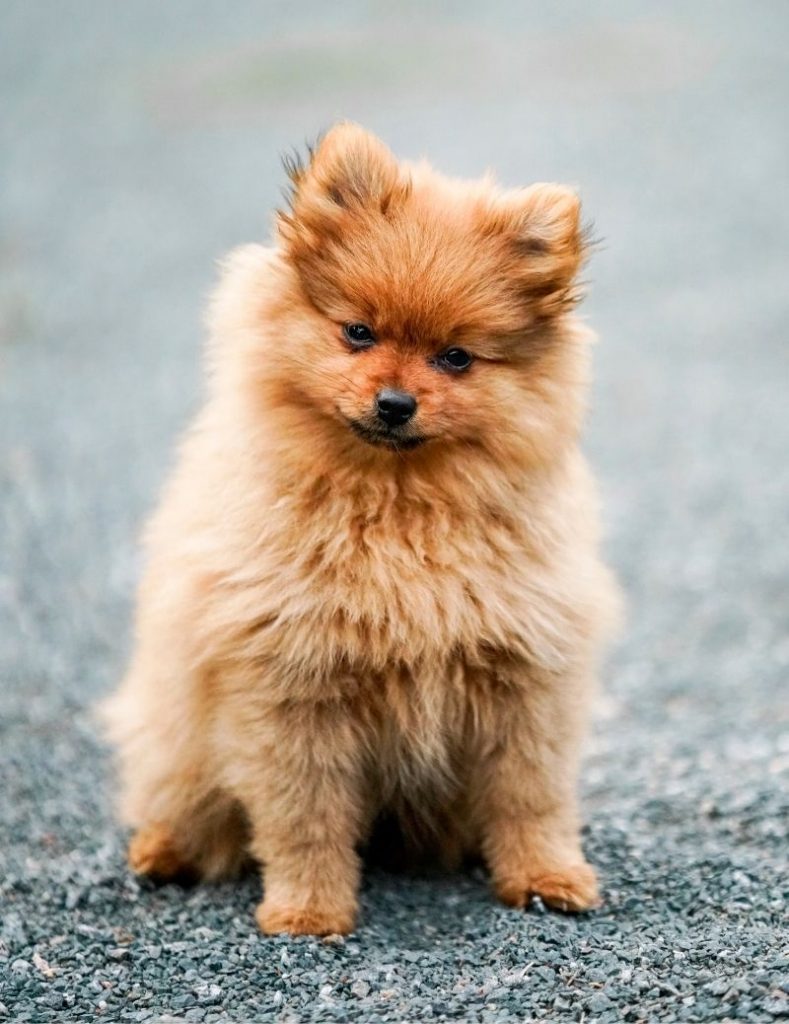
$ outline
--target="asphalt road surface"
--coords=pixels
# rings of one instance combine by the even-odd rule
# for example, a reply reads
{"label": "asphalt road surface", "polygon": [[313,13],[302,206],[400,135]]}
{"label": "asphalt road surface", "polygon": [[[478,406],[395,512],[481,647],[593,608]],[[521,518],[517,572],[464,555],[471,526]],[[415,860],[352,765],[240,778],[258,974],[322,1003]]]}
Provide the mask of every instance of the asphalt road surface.
{"label": "asphalt road surface", "polygon": [[[0,20],[0,1020],[333,1021],[770,1021],[787,1014],[787,668],[789,664],[789,379],[788,6],[784,3],[436,3],[132,2],[7,2]],[[129,650],[130,602],[139,565],[135,536],[165,474],[174,440],[199,398],[200,311],[219,254],[236,243],[265,238],[282,179],[278,155],[343,116],[362,121],[406,157],[427,156],[448,172],[473,176],[492,165],[508,185],[555,179],[577,184],[603,243],[589,268],[588,319],[601,334],[587,445],[604,487],[608,550],[630,596],[628,627],[609,664],[584,774],[587,850],[604,877],[605,908],[582,919],[500,908],[479,873],[417,878],[369,873],[358,933],[345,941],[263,939],[253,928],[256,881],[184,890],[137,883],[124,870],[123,836],[111,818],[109,762],[89,714],[92,703],[115,684]]]}

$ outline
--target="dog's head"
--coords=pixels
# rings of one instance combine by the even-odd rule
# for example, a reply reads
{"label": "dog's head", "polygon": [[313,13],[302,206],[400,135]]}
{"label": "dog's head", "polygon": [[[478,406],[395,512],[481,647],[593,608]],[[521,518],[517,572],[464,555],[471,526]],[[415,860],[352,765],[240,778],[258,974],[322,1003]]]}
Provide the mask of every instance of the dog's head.
{"label": "dog's head", "polygon": [[543,183],[519,190],[501,190],[488,178],[474,182],[448,180],[424,164],[399,164],[380,141],[357,126],[341,123],[328,133],[306,162],[286,161],[292,185],[289,208],[279,214],[278,227],[283,257],[298,279],[302,303],[286,313],[281,356],[296,381],[299,398],[353,434],[359,443],[402,453],[449,445],[492,445],[517,438],[522,445],[537,444],[576,408],[575,394],[581,385],[578,359],[567,360],[561,349],[573,347],[562,328],[577,297],[575,281],[584,253],[577,195],[563,186]]}

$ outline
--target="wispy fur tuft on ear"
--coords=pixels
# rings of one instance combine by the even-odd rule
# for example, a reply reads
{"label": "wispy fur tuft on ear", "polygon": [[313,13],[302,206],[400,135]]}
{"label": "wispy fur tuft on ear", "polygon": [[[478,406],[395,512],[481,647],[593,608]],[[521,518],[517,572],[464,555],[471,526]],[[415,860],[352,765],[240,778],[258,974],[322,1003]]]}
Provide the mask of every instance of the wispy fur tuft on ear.
{"label": "wispy fur tuft on ear", "polygon": [[538,183],[527,188],[504,193],[492,216],[488,229],[501,233],[508,238],[512,255],[518,266],[518,274],[523,290],[534,303],[538,318],[543,319],[559,315],[577,302],[581,294],[575,280],[587,253],[588,238],[580,219],[580,199],[574,191],[564,186],[550,183]]}
{"label": "wispy fur tuft on ear", "polygon": [[287,210],[278,212],[278,225],[281,237],[297,254],[300,248],[314,246],[322,236],[334,235],[347,220],[348,216],[367,214],[386,216],[397,199],[408,195],[408,181],[402,177],[394,156],[380,140],[355,124],[344,122],[333,127],[318,143],[314,149],[308,147],[308,158],[306,162],[297,154],[289,154],[282,160],[291,183]]}

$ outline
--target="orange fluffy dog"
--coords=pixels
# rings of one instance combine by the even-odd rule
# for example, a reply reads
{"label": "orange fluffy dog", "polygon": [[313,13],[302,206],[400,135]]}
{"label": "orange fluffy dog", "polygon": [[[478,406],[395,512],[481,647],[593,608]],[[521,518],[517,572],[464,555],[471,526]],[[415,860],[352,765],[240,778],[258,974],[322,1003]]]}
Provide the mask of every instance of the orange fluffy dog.
{"label": "orange fluffy dog", "polygon": [[411,846],[436,849],[446,860],[481,852],[501,901],[522,908],[535,893],[553,907],[581,912],[598,904],[597,881],[581,850],[575,790],[579,747],[602,644],[612,623],[617,591],[599,558],[594,486],[577,444],[586,387],[589,337],[571,314],[584,250],[576,195],[555,184],[505,192],[487,180],[471,183],[446,179],[424,164],[400,165],[380,142],[356,126],[343,123],[329,132],[305,166],[292,162],[290,209],[279,214],[275,247],[247,246],[230,255],[211,309],[208,400],[183,443],[178,466],[147,534],[148,567],[139,595],[136,653],[124,683],[105,710],[120,751],[123,819],[136,829],[128,854],[134,871],[167,878],[187,869],[209,879],[234,871],[250,853],[263,867],[266,894],[256,918],[265,933],[346,933],[354,927],[362,847],[380,815],[395,816]]}

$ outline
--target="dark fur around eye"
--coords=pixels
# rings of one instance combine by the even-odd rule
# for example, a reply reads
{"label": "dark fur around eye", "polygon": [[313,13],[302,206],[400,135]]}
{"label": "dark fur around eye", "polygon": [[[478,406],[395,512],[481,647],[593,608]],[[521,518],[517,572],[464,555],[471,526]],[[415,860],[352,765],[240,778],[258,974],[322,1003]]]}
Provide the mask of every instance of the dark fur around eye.
{"label": "dark fur around eye", "polygon": [[368,348],[375,344],[376,339],[371,329],[366,325],[362,323],[347,323],[343,325],[343,332],[346,339],[353,349],[363,349]]}
{"label": "dark fur around eye", "polygon": [[473,361],[473,357],[470,353],[463,349],[458,347],[450,347],[435,358],[434,364],[440,369],[450,372],[459,373],[468,369]]}

